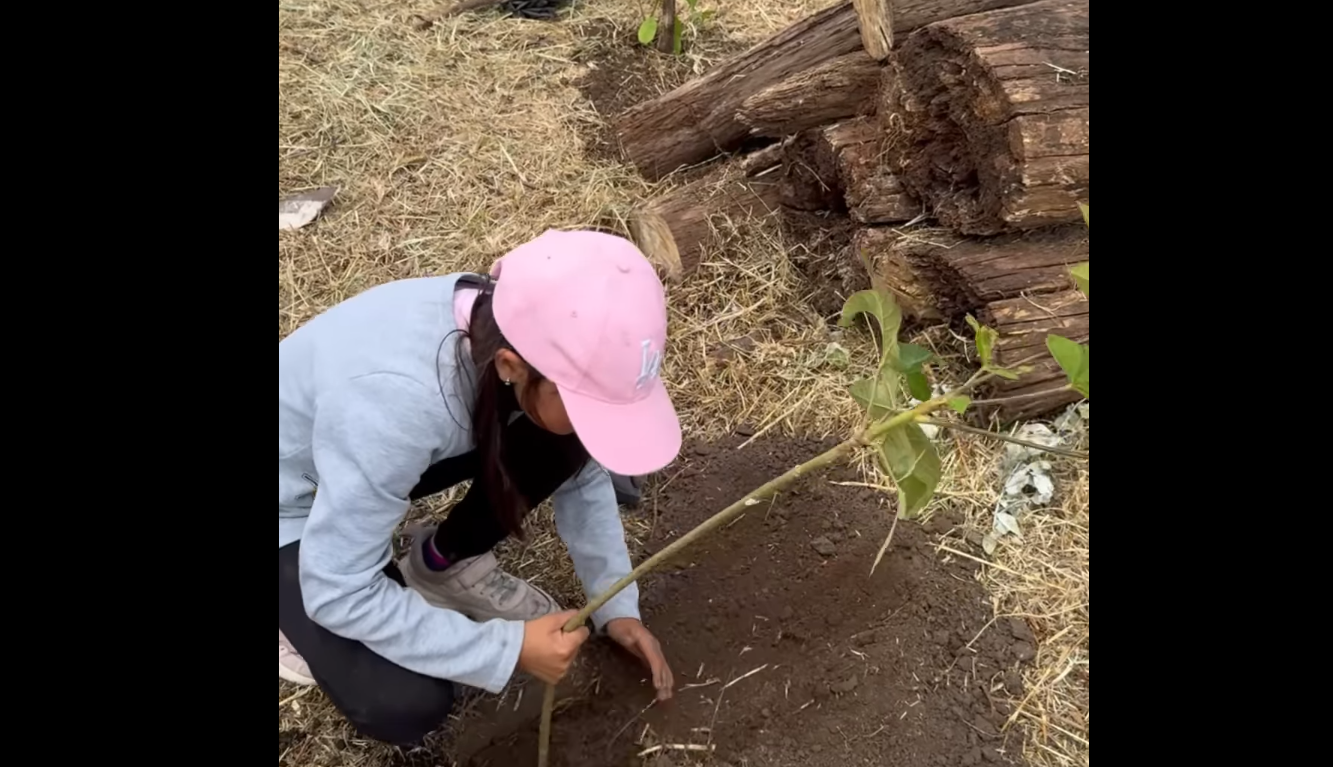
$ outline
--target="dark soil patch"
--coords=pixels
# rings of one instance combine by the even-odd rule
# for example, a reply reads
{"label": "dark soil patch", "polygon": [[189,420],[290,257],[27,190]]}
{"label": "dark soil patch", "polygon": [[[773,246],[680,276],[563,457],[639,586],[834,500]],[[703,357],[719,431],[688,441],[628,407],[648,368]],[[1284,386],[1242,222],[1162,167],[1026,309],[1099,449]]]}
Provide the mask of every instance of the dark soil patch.
{"label": "dark soil patch", "polygon": [[[671,705],[646,709],[653,697],[638,666],[598,641],[583,656],[577,680],[562,690],[553,743],[553,764],[592,767],[638,765],[637,753],[661,744],[714,746],[713,764],[783,767],[926,766],[1018,763],[1018,734],[1000,732],[1010,712],[1001,700],[1020,663],[1031,657],[1025,624],[986,628],[992,616],[971,562],[943,562],[928,533],[913,523],[899,525],[893,545],[872,577],[868,572],[891,521],[880,492],[829,483],[856,478],[847,469],[812,478],[771,505],[762,505],[643,585],[644,618],[660,638],[676,673],[679,692]],[[655,501],[656,525],[649,548],[663,546],[755,486],[821,451],[823,444],[769,439],[738,451],[734,442],[694,446],[663,479]],[[456,744],[463,764],[504,766],[534,764],[539,688],[529,687],[520,711],[468,725]],[[644,513],[655,513],[651,495]]]}

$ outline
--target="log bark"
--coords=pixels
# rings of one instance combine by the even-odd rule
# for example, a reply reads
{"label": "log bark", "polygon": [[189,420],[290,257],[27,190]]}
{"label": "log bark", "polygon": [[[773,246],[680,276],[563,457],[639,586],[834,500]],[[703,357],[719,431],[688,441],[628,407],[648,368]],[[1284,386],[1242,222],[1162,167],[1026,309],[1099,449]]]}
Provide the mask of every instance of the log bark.
{"label": "log bark", "polygon": [[886,77],[883,111],[902,120],[902,130],[893,137],[891,163],[912,189],[946,225],[968,234],[991,234],[1079,220],[1078,202],[1089,199],[1089,0],[1044,0],[1032,4],[931,23],[904,40],[893,58],[894,76]]}
{"label": "log bark", "polygon": [[[627,160],[648,178],[656,180],[680,168],[738,148],[750,132],[735,116],[744,100],[797,73],[838,57],[862,48],[857,16],[849,1],[813,15],[690,82],[666,94],[631,108],[611,123]],[[1016,6],[1032,0],[897,0],[894,5],[893,32],[899,39],[911,31],[940,20],[988,10]]]}
{"label": "log bark", "polygon": [[879,281],[896,294],[905,314],[927,320],[953,320],[999,300],[1072,289],[1074,285],[1067,267],[1089,259],[1088,232],[1082,223],[984,239],[962,239],[945,230],[925,230],[903,234],[884,227],[861,228],[853,238],[854,257],[867,263]]}
{"label": "log bark", "polygon": [[1088,299],[1076,289],[1035,296],[1027,296],[993,302],[981,310],[981,320],[999,332],[995,360],[1000,366],[1013,366],[1036,355],[1042,355],[1038,361],[1030,364],[1034,369],[1015,381],[999,380],[987,390],[986,397],[1007,400],[989,408],[988,413],[993,413],[1005,422],[1036,417],[1052,412],[1080,399],[1081,395],[1065,388],[1068,378],[1050,356],[1046,348],[1046,339],[1049,334],[1061,335],[1081,343],[1090,342]]}
{"label": "log bark", "polygon": [[736,224],[771,215],[780,208],[780,184],[765,177],[746,179],[722,169],[671,191],[644,206],[659,217],[670,230],[680,257],[682,273],[687,274],[695,269],[709,250],[716,247],[734,231]]}
{"label": "log bark", "polygon": [[745,99],[737,112],[736,119],[748,127],[752,135],[781,138],[856,115],[873,111],[880,80],[880,64],[863,51],[855,51],[800,72]]}

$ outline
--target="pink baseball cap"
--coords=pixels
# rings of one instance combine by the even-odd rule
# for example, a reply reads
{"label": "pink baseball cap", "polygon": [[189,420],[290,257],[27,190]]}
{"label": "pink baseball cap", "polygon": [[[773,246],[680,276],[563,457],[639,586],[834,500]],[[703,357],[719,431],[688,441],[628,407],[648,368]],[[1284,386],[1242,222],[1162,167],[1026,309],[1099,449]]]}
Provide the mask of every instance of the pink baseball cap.
{"label": "pink baseball cap", "polygon": [[520,356],[556,385],[576,433],[592,457],[608,470],[631,477],[651,473],[671,463],[682,444],[679,420],[659,374],[665,348],[667,320],[664,289],[652,265],[629,240],[598,232],[550,230],[503,256],[491,269],[496,280],[492,307],[498,327]]}

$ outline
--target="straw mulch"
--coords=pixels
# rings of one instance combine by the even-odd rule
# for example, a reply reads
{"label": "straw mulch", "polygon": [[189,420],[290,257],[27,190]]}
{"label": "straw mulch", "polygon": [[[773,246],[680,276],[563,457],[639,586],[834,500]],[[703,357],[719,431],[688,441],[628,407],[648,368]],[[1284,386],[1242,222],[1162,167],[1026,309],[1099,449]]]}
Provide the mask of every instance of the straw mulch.
{"label": "straw mulch", "polygon": [[[624,88],[640,99],[668,89],[831,1],[781,0],[770,3],[709,3],[720,9],[681,59],[633,49],[633,35],[643,9],[617,0],[579,2],[557,23],[522,21],[487,10],[451,18],[424,32],[413,29],[410,16],[431,10],[431,1],[288,0],[279,10],[279,196],[325,184],[339,187],[332,204],[314,224],[279,236],[279,338],[343,298],[388,280],[485,268],[507,249],[548,229],[604,224],[672,183],[653,187],[608,155],[603,118],[579,86],[601,61],[635,62],[620,74]],[[846,434],[859,414],[844,389],[872,354],[865,334],[833,332],[806,300],[809,289],[792,262],[803,243],[789,242],[773,223],[735,222],[722,232],[729,236],[686,281],[670,286],[671,346],[663,370],[689,435],[707,438],[738,429],[824,436]],[[1001,613],[1042,615],[1044,643],[1023,718],[1043,729],[1027,749],[1034,764],[1087,764],[1086,611],[1064,609],[1087,601],[1087,471],[1082,472],[1048,530],[1034,529],[1021,547],[1003,548],[989,574]],[[382,765],[418,758],[357,738],[319,693],[280,685],[280,765]],[[505,544],[505,565],[571,604],[582,599],[567,557],[542,511],[527,545]],[[987,493],[994,493],[997,445],[967,440],[951,454],[945,503],[964,503],[981,521]],[[415,509],[416,518],[437,515],[449,506],[447,496]],[[632,548],[647,524],[626,519]],[[930,336],[944,352],[952,339],[940,331]],[[426,762],[439,764],[443,736]]]}

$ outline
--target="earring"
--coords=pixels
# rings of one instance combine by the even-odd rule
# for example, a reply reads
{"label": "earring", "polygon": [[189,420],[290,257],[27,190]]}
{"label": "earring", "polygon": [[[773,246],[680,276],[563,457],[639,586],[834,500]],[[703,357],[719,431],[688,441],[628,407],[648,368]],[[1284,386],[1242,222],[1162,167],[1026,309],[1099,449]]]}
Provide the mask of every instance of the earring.
{"label": "earring", "polygon": [[510,386],[512,385],[512,381],[508,379],[503,379],[503,384],[506,386]]}

